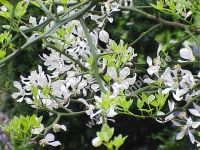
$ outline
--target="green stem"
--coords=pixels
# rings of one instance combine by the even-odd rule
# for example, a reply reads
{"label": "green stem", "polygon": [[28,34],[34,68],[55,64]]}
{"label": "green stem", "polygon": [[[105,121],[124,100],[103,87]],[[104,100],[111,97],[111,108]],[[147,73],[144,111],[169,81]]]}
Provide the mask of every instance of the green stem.
{"label": "green stem", "polygon": [[90,48],[93,58],[92,69],[95,77],[99,85],[102,92],[104,93],[105,91],[104,87],[99,74],[98,70],[98,66],[97,62],[98,60],[98,56],[95,45],[94,44],[91,36],[85,23],[82,17],[79,19],[83,29],[88,42],[88,44]]}
{"label": "green stem", "polygon": [[148,34],[155,29],[160,26],[162,25],[160,24],[158,24],[154,26],[149,29],[141,34],[137,39],[130,44],[130,46],[132,46],[136,43],[146,35]]}
{"label": "green stem", "polygon": [[36,2],[46,14],[48,17],[54,19],[52,20],[56,20],[54,15],[50,12],[44,4],[43,1],[39,0],[35,0]]}
{"label": "green stem", "polygon": [[53,123],[46,128],[44,134],[45,135],[50,131],[48,130],[52,129],[52,127],[56,124],[57,124],[61,117],[62,116],[58,114],[56,118]]}
{"label": "green stem", "polygon": [[39,108],[40,110],[44,110],[44,111],[52,113],[58,115],[62,116],[66,116],[70,117],[71,116],[75,116],[85,114],[85,111],[76,112],[64,113],[60,112],[47,108]]}

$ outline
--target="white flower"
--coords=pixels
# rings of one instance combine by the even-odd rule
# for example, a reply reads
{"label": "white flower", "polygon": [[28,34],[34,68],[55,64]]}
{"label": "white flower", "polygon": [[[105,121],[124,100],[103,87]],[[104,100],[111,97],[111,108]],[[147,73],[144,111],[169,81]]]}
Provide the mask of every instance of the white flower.
{"label": "white flower", "polygon": [[178,81],[178,77],[176,71],[171,70],[169,67],[167,67],[161,77],[164,81],[165,85],[171,87],[175,88],[176,87],[179,85]]}
{"label": "white flower", "polygon": [[99,84],[92,84],[91,87],[91,89],[95,92],[99,91]]}
{"label": "white flower", "polygon": [[200,106],[196,105],[198,104],[193,103],[194,107],[194,109],[189,109],[189,112],[193,115],[199,117],[200,117]]}
{"label": "white flower", "polygon": [[193,14],[191,13],[193,12],[189,11],[187,12],[184,8],[184,10],[181,14],[182,17],[183,15],[184,19],[186,19]]}
{"label": "white flower", "polygon": [[39,22],[39,25],[42,24],[46,19],[47,21],[47,17],[41,16],[41,18]]}
{"label": "white flower", "polygon": [[1,6],[0,9],[2,12],[6,12],[8,10],[5,6]]}
{"label": "white flower", "polygon": [[55,124],[53,126],[53,131],[55,132],[59,132],[61,129],[65,131],[66,133],[67,130],[65,125]]}
{"label": "white flower", "polygon": [[107,73],[115,82],[112,86],[113,89],[115,94],[119,93],[120,90],[128,89],[129,85],[133,85],[135,83],[136,79],[136,74],[133,74],[135,75],[131,78],[128,78],[126,77],[130,75],[130,69],[127,67],[125,67],[119,71],[119,76],[118,76],[116,71],[115,68],[111,67],[110,66],[107,70]]}
{"label": "white flower", "polygon": [[71,93],[68,88],[69,88],[69,85],[66,85],[66,81],[64,80],[55,80],[57,81],[52,82],[51,86],[52,90],[52,95],[53,95],[57,97],[62,98],[66,100],[70,97]]}
{"label": "white flower", "polygon": [[159,46],[157,50],[157,57],[152,60],[152,58],[148,56],[147,57],[147,63],[149,66],[149,68],[147,70],[148,74],[152,75],[155,74],[158,78],[160,66],[164,64],[161,64],[161,60],[159,55],[161,50],[164,48],[160,43]]}
{"label": "white flower", "polygon": [[145,78],[144,81],[144,83],[148,83],[151,84],[155,82],[155,81],[148,77],[149,78]]}
{"label": "white flower", "polygon": [[[44,65],[48,67],[46,68],[50,71],[52,71],[52,74],[55,76],[57,76],[64,73],[65,72],[69,71],[73,66],[74,68],[74,64],[72,63],[71,62],[68,58],[63,55],[62,55],[58,52],[54,51],[56,50],[51,50],[51,52],[49,56],[45,54],[43,54]],[[67,63],[70,63],[70,65],[65,64]]]}
{"label": "white flower", "polygon": [[[94,97],[96,101],[96,107],[100,109],[98,112],[97,114],[97,112],[91,116],[93,117],[102,112],[102,110],[105,111],[107,117],[113,117],[118,114],[117,113],[115,110],[116,105],[117,107],[117,103],[116,101],[112,101],[116,98],[116,95],[111,95],[107,93],[108,94],[102,94],[101,97],[95,96]],[[104,107],[103,105],[103,109],[101,105],[104,101],[108,101],[106,102],[110,104],[106,106]]]}
{"label": "white flower", "polygon": [[102,42],[107,43],[108,43],[109,39],[109,35],[105,30],[101,30],[99,33],[99,38]]}
{"label": "white flower", "polygon": [[151,57],[147,56],[147,62],[149,66],[149,68],[147,70],[148,74],[152,75],[155,74],[157,75],[160,68],[160,66],[158,65],[153,65],[153,62]]}
{"label": "white flower", "polygon": [[49,145],[54,146],[58,146],[62,144],[58,141],[53,141],[55,140],[55,136],[52,134],[50,133],[46,135],[45,138],[40,140],[39,144],[42,146]]}
{"label": "white flower", "polygon": [[189,112],[193,115],[199,117],[200,117],[200,112],[198,110],[194,109],[189,109]]}
{"label": "white flower", "polygon": [[87,111],[86,109],[86,114],[90,116],[90,118],[92,118],[94,113],[95,106],[91,104],[88,103],[85,99],[81,98],[79,98],[78,101],[82,102],[88,109]]}
{"label": "white flower", "polygon": [[186,133],[188,133],[190,140],[194,145],[195,139],[191,131],[191,129],[195,129],[199,127],[200,126],[200,122],[192,122],[194,121],[190,118],[187,118],[187,122],[185,126],[184,124],[184,126],[177,123],[175,124],[178,126],[182,127],[182,131],[177,134],[176,139],[177,140],[179,140],[183,138]]}
{"label": "white flower", "polygon": [[32,129],[31,132],[33,134],[37,135],[41,133],[44,129],[44,125],[42,124],[41,123],[40,127]]}
{"label": "white flower", "polygon": [[[42,100],[42,104],[46,107],[50,109],[56,108],[57,109],[58,108],[58,104],[57,101],[54,100],[49,98],[43,98],[43,96],[40,96]],[[64,101],[60,102],[60,104],[64,103],[62,102]]]}
{"label": "white flower", "polygon": [[[180,49],[180,56],[185,59],[189,61],[195,61],[195,58],[193,54],[192,50],[188,44],[184,44],[185,47]],[[180,59],[179,61],[181,61]]]}
{"label": "white flower", "polygon": [[97,137],[92,140],[92,144],[94,147],[98,147],[102,145],[102,142],[99,137]]}
{"label": "white flower", "polygon": [[87,81],[85,80],[80,76],[78,77],[71,77],[67,79],[66,80],[67,85],[72,88],[71,92],[73,96],[80,95],[81,93],[82,90],[84,96],[88,95],[87,94],[86,85],[87,87]]}
{"label": "white flower", "polygon": [[175,92],[173,92],[173,97],[178,101],[180,101],[184,98],[181,96],[187,92],[185,89],[181,89],[177,88]]}
{"label": "white flower", "polygon": [[15,85],[13,86],[19,90],[19,92],[16,92],[12,94],[12,98],[17,99],[17,102],[22,102],[23,101],[26,94],[26,91],[23,89],[21,84],[19,83],[21,82],[15,81],[13,84]]}
{"label": "white flower", "polygon": [[[174,114],[172,112],[170,115],[166,116],[164,120],[160,120],[159,118],[156,118],[156,122],[157,121],[160,123],[165,123],[173,119],[174,118]],[[173,111],[175,106],[175,102],[173,101],[169,101],[168,99],[168,102],[169,112]],[[157,113],[157,116],[161,115],[165,115],[166,114],[160,111]]]}
{"label": "white flower", "polygon": [[27,77],[29,78],[26,78],[22,76],[21,75],[21,80],[23,84],[25,84],[24,88],[28,91],[31,91],[31,85],[34,85],[35,87],[39,87],[38,86],[42,88],[43,88],[50,84],[51,80],[51,78],[47,75],[45,73],[42,69],[42,68],[39,64],[38,69],[38,73],[36,70],[32,71],[31,72],[30,76]]}
{"label": "white flower", "polygon": [[33,27],[37,26],[37,21],[35,17],[30,16],[29,21],[30,25],[31,23]]}
{"label": "white flower", "polygon": [[59,13],[63,11],[64,11],[64,7],[59,5],[57,8],[57,13]]}

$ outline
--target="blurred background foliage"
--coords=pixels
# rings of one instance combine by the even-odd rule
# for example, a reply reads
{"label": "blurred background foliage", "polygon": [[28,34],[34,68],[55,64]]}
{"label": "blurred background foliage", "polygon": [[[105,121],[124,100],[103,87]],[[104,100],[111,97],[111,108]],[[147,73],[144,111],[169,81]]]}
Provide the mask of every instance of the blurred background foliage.
{"label": "blurred background foliage", "polygon": [[[117,116],[115,124],[116,135],[122,133],[125,135],[129,135],[122,148],[122,150],[168,150],[172,149],[183,150],[190,150],[194,149],[187,138],[184,138],[184,140],[178,141],[175,140],[176,130],[170,122],[166,125],[157,123],[155,120],[149,119],[141,120],[143,119],[138,119],[127,116]],[[44,115],[45,121],[50,124],[54,118],[48,116],[48,114],[32,109],[28,106],[22,103],[17,103],[11,98],[11,94],[14,90],[12,85],[14,80],[19,80],[20,75],[27,76],[31,71],[36,69],[38,64],[43,64],[39,56],[46,51],[42,49],[41,41],[30,47],[4,66],[0,68],[0,111],[6,114],[11,118],[14,116],[25,115],[30,115],[36,113],[39,115]],[[157,24],[157,22],[150,20],[143,16],[134,12],[119,12],[114,14],[114,23],[106,25],[106,29],[110,34],[111,38],[118,42],[121,39],[130,44],[140,36],[141,34]],[[89,119],[86,115],[73,118],[64,118],[61,122],[67,125],[67,133],[58,133],[58,136],[63,144],[58,148],[54,148],[48,147],[44,149],[81,150],[90,150],[94,149],[91,145],[91,139],[95,138],[96,131],[101,128],[95,125],[91,129],[84,124],[89,123]],[[147,54],[155,57],[159,42],[166,45],[172,40],[180,41],[186,34],[177,28],[162,26],[159,27],[150,32],[136,43],[133,46],[138,56],[136,62],[145,63]],[[41,16],[42,11],[36,11],[34,7],[26,14],[24,20],[28,21],[30,15],[33,15],[34,17]],[[178,50],[182,45],[168,49],[169,54],[175,59],[179,57]],[[149,6],[150,0],[134,0],[134,6]],[[1,33],[5,30],[1,26],[8,23],[0,17],[0,31]],[[159,14],[164,18],[174,20],[177,18],[164,14]],[[158,13],[153,9],[148,7],[144,9],[146,12],[153,13]],[[28,148],[28,150],[35,149],[43,149],[37,145]],[[18,38],[19,44],[24,41],[22,38]],[[198,17],[195,21],[199,21]],[[104,148],[99,148],[100,150]],[[0,123],[4,121],[0,121]]]}

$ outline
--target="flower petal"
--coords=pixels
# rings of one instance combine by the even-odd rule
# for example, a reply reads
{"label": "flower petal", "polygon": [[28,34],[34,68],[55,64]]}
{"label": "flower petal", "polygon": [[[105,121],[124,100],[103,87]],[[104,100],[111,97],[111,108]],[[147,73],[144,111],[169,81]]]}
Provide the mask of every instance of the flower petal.
{"label": "flower petal", "polygon": [[187,47],[183,48],[180,49],[180,56],[183,58],[188,60],[193,61],[195,60],[195,56],[194,58],[192,50],[188,45]]}
{"label": "flower petal", "polygon": [[55,137],[53,134],[50,133],[46,135],[45,138],[46,141],[54,141]]}
{"label": "flower petal", "polygon": [[18,99],[17,102],[21,103],[23,101],[23,97],[22,97]]}
{"label": "flower petal", "polygon": [[121,79],[125,79],[129,74],[130,76],[130,69],[128,67],[124,67],[119,73],[119,75]]}
{"label": "flower petal", "polygon": [[194,144],[195,140],[195,138],[191,132],[192,131],[188,130],[189,137],[192,144]]}
{"label": "flower petal", "polygon": [[105,30],[101,30],[99,34],[99,38],[102,42],[107,43],[108,43],[109,39],[109,35]]}
{"label": "flower petal", "polygon": [[200,122],[192,122],[192,128],[198,128],[200,126]]}
{"label": "flower petal", "polygon": [[200,117],[200,113],[195,109],[189,109],[189,112],[193,115],[199,117]]}
{"label": "flower petal", "polygon": [[56,146],[54,147],[58,146],[62,144],[58,141],[56,141],[48,143],[49,145],[54,146]]}
{"label": "flower petal", "polygon": [[65,131],[67,131],[66,126],[64,125],[60,125],[60,128]]}
{"label": "flower petal", "polygon": [[185,134],[185,130],[184,130],[180,132],[176,135],[176,140],[179,140],[183,138]]}
{"label": "flower petal", "polygon": [[147,62],[150,67],[152,64],[152,58],[148,56],[147,57]]}
{"label": "flower petal", "polygon": [[20,90],[22,89],[22,87],[20,83],[21,82],[16,81],[15,80],[13,84],[14,86],[15,87]]}

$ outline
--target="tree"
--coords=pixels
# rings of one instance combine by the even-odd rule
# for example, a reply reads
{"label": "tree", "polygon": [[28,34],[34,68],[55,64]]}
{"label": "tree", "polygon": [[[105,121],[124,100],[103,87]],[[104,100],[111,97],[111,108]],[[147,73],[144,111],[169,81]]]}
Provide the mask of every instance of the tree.
{"label": "tree", "polygon": [[[200,124],[198,117],[200,117],[199,94],[199,83],[200,74],[198,65],[200,56],[199,39],[199,24],[198,20],[200,11],[199,2],[195,1],[181,0],[160,0],[153,2],[148,6],[137,6],[132,0],[105,1],[94,0],[96,1],[83,0],[74,2],[65,0],[56,1],[52,0],[44,1],[40,0],[31,1],[17,1],[15,4],[9,1],[1,1],[1,7],[0,16],[9,21],[10,25],[3,25],[4,33],[0,34],[0,41],[1,45],[0,56],[0,66],[3,67],[15,57],[16,59],[23,52],[28,50],[35,44],[42,44],[43,53],[40,57],[43,62],[43,65],[38,65],[38,69],[30,72],[29,77],[23,76],[20,77],[21,81],[13,81],[16,91],[12,95],[13,99],[20,103],[24,103],[28,105],[32,108],[40,112],[55,116],[55,120],[49,123],[36,115],[16,117],[9,124],[2,127],[10,136],[15,141],[21,146],[22,144],[28,147],[30,142],[38,141],[41,146],[51,145],[52,146],[58,146],[62,144],[57,141],[52,133],[56,133],[63,130],[66,131],[66,126],[60,123],[60,119],[66,117],[75,117],[79,115],[87,114],[91,120],[102,126],[100,131],[96,133],[96,137],[92,140],[92,144],[96,147],[103,145],[110,150],[119,148],[129,136],[114,135],[114,127],[111,128],[110,122],[118,115],[126,115],[142,119],[150,118],[155,120],[160,123],[172,122],[174,126],[178,127],[180,131],[175,138],[178,140],[182,139],[185,135],[189,135],[191,143],[200,146],[199,135],[198,129]],[[153,25],[134,40],[127,44],[122,40],[116,41],[112,39],[106,27],[113,22],[113,14],[122,13],[123,16],[132,15],[129,12],[137,13],[145,18],[153,21]],[[152,56],[145,55],[144,52],[136,52],[133,47],[143,38],[153,31],[164,26],[177,30],[176,39],[173,39],[171,33],[168,38],[163,40],[163,33],[157,34],[156,38],[159,43],[156,53]],[[37,18],[29,14],[33,8],[44,13]],[[178,47],[180,57],[175,54]],[[142,9],[150,9],[155,12],[145,11]],[[165,19],[166,16],[170,16],[170,19]],[[13,128],[17,126],[20,128]],[[20,39],[19,43],[16,42]]]}

